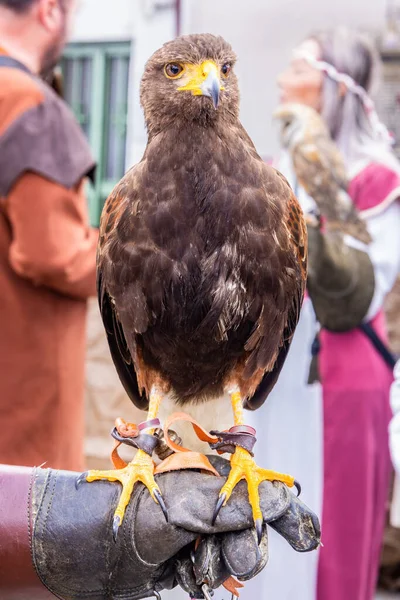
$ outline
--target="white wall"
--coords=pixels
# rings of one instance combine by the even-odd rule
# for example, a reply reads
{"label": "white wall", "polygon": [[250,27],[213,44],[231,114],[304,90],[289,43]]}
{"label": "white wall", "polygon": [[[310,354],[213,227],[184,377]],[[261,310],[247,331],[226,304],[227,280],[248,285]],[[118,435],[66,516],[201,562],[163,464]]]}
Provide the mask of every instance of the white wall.
{"label": "white wall", "polygon": [[72,41],[120,41],[131,39],[135,26],[135,0],[80,0],[76,17],[74,24]]}
{"label": "white wall", "polygon": [[139,86],[145,63],[152,53],[165,42],[169,40],[175,36],[175,10],[173,4],[168,0],[82,0],[75,20],[71,42],[126,41],[132,41],[132,48],[129,93],[127,158],[126,162],[127,168],[141,159],[146,142],[146,135],[142,112],[139,102]]}
{"label": "white wall", "polygon": [[241,105],[241,120],[255,143],[260,154],[266,157],[273,155],[277,149],[276,133],[270,117],[278,98],[276,79],[282,68],[286,65],[295,44],[316,29],[342,25],[380,32],[384,25],[385,9],[385,0],[221,0],[183,0],[183,12],[182,33],[207,32],[221,35],[231,43],[238,56],[237,72],[239,76],[242,100]]}

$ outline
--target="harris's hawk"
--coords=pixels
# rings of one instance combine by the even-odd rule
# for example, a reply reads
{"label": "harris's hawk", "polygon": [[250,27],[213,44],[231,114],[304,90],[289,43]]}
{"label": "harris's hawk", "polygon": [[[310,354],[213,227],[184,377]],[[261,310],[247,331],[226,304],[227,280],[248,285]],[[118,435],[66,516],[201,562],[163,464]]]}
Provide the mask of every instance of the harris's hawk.
{"label": "harris's hawk", "polygon": [[[263,162],[239,120],[239,90],[234,68],[236,58],[229,44],[220,37],[205,34],[184,36],[165,44],[147,62],[141,85],[141,99],[149,138],[142,160],[129,171],[109,196],[102,214],[98,255],[98,288],[100,308],[113,360],[120,378],[134,405],[148,411],[148,432],[152,433],[163,393],[169,395],[179,407],[205,403],[212,416],[214,403],[226,390],[231,396],[234,419],[233,436],[245,434],[243,407],[255,409],[263,403],[279,377],[299,317],[306,281],[306,230],[300,207],[285,177]],[[121,481],[123,489],[114,519],[114,531],[118,530],[135,481],[142,481],[165,511],[165,506],[155,479],[151,450],[140,449],[126,468],[114,471],[91,471],[83,475],[89,481],[104,479]],[[218,511],[240,479],[246,478],[257,529],[262,527],[257,485],[263,480],[281,480],[293,487],[294,478],[259,468],[240,438],[231,460],[231,473],[221,491]]]}
{"label": "harris's hawk", "polygon": [[297,179],[310,197],[314,199],[321,216],[325,219],[328,228],[351,236],[366,244],[371,243],[371,238],[364,221],[355,207],[352,200],[348,194],[349,181],[344,160],[337,146],[331,137],[329,130],[322,116],[314,109],[306,105],[295,103],[288,103],[280,105],[273,115],[281,121],[281,141],[283,146],[290,154]]}

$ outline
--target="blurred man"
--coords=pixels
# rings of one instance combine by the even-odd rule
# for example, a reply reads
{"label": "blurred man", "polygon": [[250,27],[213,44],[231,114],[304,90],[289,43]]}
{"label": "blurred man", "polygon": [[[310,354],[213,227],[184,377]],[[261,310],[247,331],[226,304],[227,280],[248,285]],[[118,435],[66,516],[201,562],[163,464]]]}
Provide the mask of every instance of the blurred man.
{"label": "blurred man", "polygon": [[97,233],[88,227],[84,185],[84,177],[93,175],[94,165],[87,142],[67,106],[42,80],[57,63],[67,38],[75,6],[74,0],[0,0],[0,463],[38,465],[45,462],[49,467],[81,470],[83,466],[83,403],[86,299],[95,294],[95,258]]}

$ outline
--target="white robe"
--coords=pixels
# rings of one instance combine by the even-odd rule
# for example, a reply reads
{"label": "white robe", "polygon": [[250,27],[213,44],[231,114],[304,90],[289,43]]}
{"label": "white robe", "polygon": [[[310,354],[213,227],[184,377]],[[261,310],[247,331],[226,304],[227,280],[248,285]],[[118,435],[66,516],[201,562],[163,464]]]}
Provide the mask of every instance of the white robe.
{"label": "white robe", "polygon": [[[292,474],[302,484],[302,499],[321,519],[322,513],[323,479],[323,416],[322,387],[318,382],[308,386],[307,381],[311,356],[311,348],[317,325],[310,300],[306,298],[288,357],[276,386],[266,402],[256,414],[252,413],[246,422],[261,430],[255,449],[258,465]],[[318,551],[299,555],[279,536],[271,530],[270,541],[270,557],[266,569],[252,581],[248,582],[240,596],[241,600],[315,600],[316,594]],[[369,230],[374,240],[368,249],[375,273],[375,293],[365,320],[372,318],[381,308],[385,297],[392,287],[399,269],[400,255],[400,203],[394,203],[387,206],[380,212],[366,216]],[[313,209],[313,200],[300,189],[297,194],[305,214]],[[289,162],[285,162],[279,166],[293,187],[294,181]],[[350,238],[349,245],[357,245]]]}

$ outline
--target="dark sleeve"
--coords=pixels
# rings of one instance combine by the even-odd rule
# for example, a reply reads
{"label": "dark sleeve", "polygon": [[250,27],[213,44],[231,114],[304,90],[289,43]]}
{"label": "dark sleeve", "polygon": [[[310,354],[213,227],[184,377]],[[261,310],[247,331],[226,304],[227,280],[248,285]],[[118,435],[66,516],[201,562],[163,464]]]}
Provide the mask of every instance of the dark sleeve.
{"label": "dark sleeve", "polygon": [[73,189],[67,189],[34,173],[25,173],[14,185],[6,201],[6,208],[12,231],[12,242],[10,247],[9,260],[12,267],[20,276],[31,280],[37,285],[46,286],[62,294],[81,299],[96,295],[95,273],[96,269],[96,252],[98,232],[88,226],[86,201],[82,182]]}

